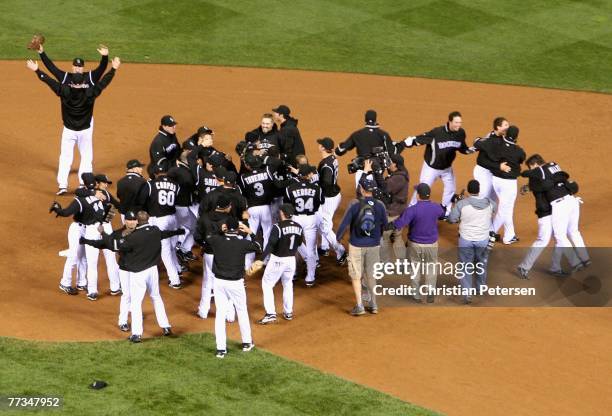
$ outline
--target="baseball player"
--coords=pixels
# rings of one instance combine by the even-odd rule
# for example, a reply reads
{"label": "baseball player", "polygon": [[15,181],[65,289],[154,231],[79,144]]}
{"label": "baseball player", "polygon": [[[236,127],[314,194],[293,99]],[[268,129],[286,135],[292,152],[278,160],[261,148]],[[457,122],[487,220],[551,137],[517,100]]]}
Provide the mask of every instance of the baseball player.
{"label": "baseball player", "polygon": [[317,168],[318,174],[318,183],[322,190],[325,200],[317,213],[317,217],[318,229],[321,235],[321,249],[322,253],[326,253],[330,245],[336,253],[337,262],[341,265],[346,264],[346,249],[336,240],[336,235],[333,230],[333,216],[341,201],[340,187],[338,185],[338,161],[334,154],[334,143],[331,138],[327,137],[317,140],[322,158]]}
{"label": "baseball player", "polygon": [[179,260],[184,264],[187,262],[197,260],[192,251],[194,240],[193,235],[196,224],[196,215],[192,210],[192,205],[194,205],[194,193],[196,189],[195,182],[189,164],[188,166],[187,155],[190,151],[186,150],[181,153],[180,159],[176,161],[176,166],[171,167],[168,173],[168,177],[176,182],[179,187],[175,203],[176,209],[176,216],[177,226],[186,230],[186,233],[178,238],[178,245],[176,251]]}
{"label": "baseball player", "polygon": [[[412,136],[399,143],[399,152],[405,147],[425,145],[424,160],[420,175],[419,183],[426,183],[431,187],[437,179],[441,179],[444,185],[443,195],[441,203],[446,209],[445,216],[449,215],[451,207],[451,199],[456,191],[456,184],[452,164],[456,157],[457,152],[464,154],[471,153],[465,141],[466,135],[462,125],[462,116],[460,112],[454,111],[448,115],[448,120],[446,124],[435,128],[418,136]],[[409,204],[411,206],[417,203],[417,195],[415,191]]]}
{"label": "baseball player", "polygon": [[124,216],[128,211],[137,212],[143,208],[143,207],[139,205],[140,195],[146,183],[146,181],[142,175],[144,164],[136,159],[128,160],[126,167],[127,171],[126,175],[117,182],[117,196],[119,199],[119,209],[121,216],[122,224],[124,221]]}
{"label": "baseball player", "polygon": [[492,225],[492,229],[496,234],[503,224],[504,230],[503,243],[507,245],[513,244],[519,241],[515,233],[513,219],[514,204],[517,196],[517,178],[520,174],[520,167],[525,159],[525,153],[521,147],[516,144],[518,138],[519,130],[517,126],[510,126],[507,130],[505,136],[493,136],[486,140],[481,142],[479,147],[480,153],[486,153],[488,159],[495,162],[500,167],[489,170],[492,174],[492,187],[498,199],[498,207],[496,215]]}
{"label": "baseball player", "polygon": [[[216,314],[215,321],[216,357],[224,358],[227,353],[225,319],[230,301],[234,304],[237,314],[242,340],[242,352],[248,352],[254,348],[249,320],[244,280],[245,258],[248,253],[262,251],[259,245],[255,240],[255,236],[250,228],[238,222],[235,218],[228,218],[224,225],[224,235],[213,235],[206,238],[213,252],[213,268],[214,278],[213,289],[215,294]],[[239,237],[238,231],[248,234],[252,240]]]}
{"label": "baseball player", "polygon": [[[164,164],[155,165],[155,178],[148,181],[145,190],[146,201],[144,205],[150,217],[148,222],[163,231],[172,230],[177,229],[176,218],[176,208],[175,206],[176,196],[179,191],[179,186],[171,179],[167,177]],[[167,239],[163,239],[161,243],[161,257],[167,272],[170,281],[169,286],[174,289],[181,289],[182,285],[178,274],[181,268],[175,252],[176,238],[172,237]]]}
{"label": "baseball player", "polygon": [[118,319],[118,326],[121,331],[127,332],[131,329],[128,324],[129,310],[130,312],[129,272],[126,268],[125,263],[125,253],[120,252],[119,248],[124,242],[126,237],[133,232],[138,224],[136,214],[131,211],[127,211],[125,215],[125,223],[121,228],[114,231],[110,234],[102,233],[102,239],[98,240],[91,240],[80,237],[80,243],[90,245],[100,250],[104,249],[113,251],[119,254],[118,266],[122,292],[120,300],[120,305]]}
{"label": "baseball player", "polygon": [[293,221],[297,222],[303,228],[304,236],[304,241],[299,250],[300,254],[305,260],[307,267],[307,275],[305,281],[307,287],[312,287],[315,283],[315,275],[318,257],[316,250],[317,226],[317,219],[316,214],[320,207],[325,201],[321,188],[316,184],[311,183],[312,176],[316,170],[313,166],[303,165],[299,167],[299,181],[289,185],[286,189],[285,202],[293,206],[295,211]]}
{"label": "baseball player", "polygon": [[590,266],[591,261],[581,234],[578,228],[581,199],[574,196],[578,189],[578,185],[574,182],[569,180],[569,174],[562,170],[559,165],[554,162],[546,163],[540,155],[536,154],[528,159],[529,172],[523,172],[523,176],[533,179],[536,187],[544,192],[547,200],[551,205],[551,219],[553,232],[556,242],[557,255],[565,254],[570,261],[575,258],[572,254],[574,248],[577,255],[578,262],[570,263],[574,272]]}
{"label": "baseball player", "polygon": [[107,46],[101,44],[97,50],[100,53],[101,57],[98,67],[91,71],[84,72],[84,60],[81,58],[74,58],[72,64],[72,73],[63,71],[58,68],[47,55],[42,44],[40,44],[38,50],[39,57],[49,72],[62,84],[68,85],[72,83],[74,74],[82,74],[90,87],[93,87],[100,79],[106,70],[108,63],[108,55],[109,51]]}
{"label": "baseball player", "polygon": [[245,134],[245,141],[257,145],[257,147],[265,152],[271,147],[275,147],[279,148],[279,132],[274,120],[274,116],[269,113],[265,113],[262,117],[260,126],[255,129],[250,131]]}
{"label": "baseball player", "polygon": [[181,149],[176,134],[176,121],[171,115],[166,115],[161,118],[160,125],[157,135],[153,139],[149,149],[150,159],[151,161],[148,167],[149,176],[152,177],[157,166],[162,166],[166,172],[170,167],[174,165],[180,154]]}
{"label": "baseball player", "polygon": [[280,209],[280,222],[274,225],[268,242],[263,253],[263,258],[269,258],[262,280],[263,299],[265,310],[265,316],[257,322],[261,325],[276,322],[277,318],[275,306],[273,288],[280,279],[283,287],[283,317],[287,320],[293,320],[293,278],[296,267],[296,253],[304,238],[302,227],[292,219],[294,208],[288,204],[283,204]]}
{"label": "baseball player", "polygon": [[73,159],[74,144],[78,146],[81,160],[79,170],[79,179],[84,172],[92,172],[93,148],[92,142],[93,128],[93,112],[95,100],[110,83],[120,65],[120,59],[116,56],[112,61],[112,68],[99,82],[92,86],[86,81],[84,73],[73,73],[70,78],[71,84],[63,84],[53,79],[39,68],[37,61],[27,60],[27,67],[36,73],[38,78],[49,86],[54,93],[60,98],[62,111],[63,128],[57,178],[59,190],[56,195],[61,195],[67,193],[69,172]]}
{"label": "baseball player", "polygon": [[280,151],[285,161],[290,164],[293,164],[297,155],[301,154],[305,154],[305,149],[301,135],[297,126],[298,120],[290,116],[291,111],[287,105],[279,105],[278,107],[272,110],[274,121],[279,124],[279,139]]}
{"label": "baseball player", "polygon": [[205,126],[201,126],[193,135],[183,142],[182,147],[183,150],[193,150],[197,148],[201,144],[205,142],[209,142],[211,147],[214,134],[213,130]]}
{"label": "baseball player", "polygon": [[[489,198],[494,200],[494,195],[492,183],[492,170],[498,169],[503,170],[508,170],[507,165],[505,168],[498,163],[491,160],[486,152],[479,152],[477,158],[476,165],[473,171],[473,177],[480,183],[480,191],[479,198]],[[500,139],[504,137],[509,127],[508,121],[503,117],[496,117],[493,122],[493,130],[486,136],[482,138],[476,138],[473,147],[469,150],[478,151],[486,144],[488,140],[496,138]]]}
{"label": "baseball player", "polygon": [[128,339],[134,343],[140,343],[143,331],[142,304],[145,294],[148,290],[154,307],[156,318],[164,336],[172,335],[171,327],[166,314],[164,304],[159,291],[159,276],[157,266],[160,260],[162,249],[161,242],[182,232],[182,230],[168,230],[164,231],[153,225],[148,223],[149,215],[141,210],[137,215],[138,225],[133,232],[123,239],[118,248],[124,255],[124,266],[129,273],[130,311],[132,322],[132,334]]}
{"label": "baseball player", "polygon": [[200,216],[207,212],[213,211],[217,207],[218,198],[222,195],[227,196],[231,202],[231,214],[234,218],[241,219],[248,219],[247,205],[246,200],[243,196],[240,190],[236,185],[237,176],[235,172],[227,171],[223,169],[218,172],[224,176],[215,176],[221,185],[204,196],[201,202],[199,212]]}

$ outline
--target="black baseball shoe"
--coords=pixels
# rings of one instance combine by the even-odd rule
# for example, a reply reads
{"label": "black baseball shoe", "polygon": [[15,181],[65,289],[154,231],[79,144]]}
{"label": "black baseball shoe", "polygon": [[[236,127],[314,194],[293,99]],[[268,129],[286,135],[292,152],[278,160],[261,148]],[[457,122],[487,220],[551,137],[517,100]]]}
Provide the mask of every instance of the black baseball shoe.
{"label": "black baseball shoe", "polygon": [[320,248],[317,248],[318,255],[321,256],[325,257],[329,256],[329,250],[325,250],[319,247]]}
{"label": "black baseball shoe", "polygon": [[181,263],[180,266],[180,274],[181,274],[185,273],[189,271],[189,267],[188,267],[187,263]]}
{"label": "black baseball shoe", "polygon": [[283,318],[288,321],[291,321],[292,320],[294,316],[293,317],[293,313],[283,313]]}
{"label": "black baseball shoe", "polygon": [[248,352],[252,350],[255,346],[256,345],[252,342],[250,343],[242,343],[242,351],[244,352]]}
{"label": "black baseball shoe", "polygon": [[183,259],[185,262],[193,261],[197,260],[197,257],[190,251],[185,252],[181,250],[179,250]]}
{"label": "black baseball shoe", "polygon": [[520,279],[524,279],[529,280],[528,274],[529,272],[530,271],[520,266],[518,266],[517,269],[518,274]]}
{"label": "black baseball shoe", "polygon": [[114,290],[110,290],[110,295],[113,296],[121,295],[122,293],[121,287],[120,289],[113,291]]}
{"label": "black baseball shoe", "polygon": [[507,245],[511,245],[520,241],[520,239],[516,236],[515,236],[507,242],[503,242],[503,244]]}
{"label": "black baseball shoe", "polygon": [[85,285],[81,286],[77,286],[77,290],[80,291],[85,291],[87,290],[87,286]]}
{"label": "black baseball shoe", "polygon": [[[571,274],[561,269],[559,270],[549,270],[548,273],[556,277],[566,277],[570,275]],[[576,270],[575,267],[574,270]]]}
{"label": "black baseball shoe", "polygon": [[259,324],[264,325],[274,323],[278,322],[277,321],[277,316],[274,314],[265,314],[264,317],[257,321]]}
{"label": "black baseball shoe", "polygon": [[227,351],[225,350],[216,350],[216,358],[225,358],[226,354],[227,356]]}
{"label": "black baseball shoe", "polygon": [[170,327],[164,327],[166,328],[162,328],[162,335],[165,336],[169,336],[173,335],[172,331]]}
{"label": "black baseball shoe", "polygon": [[59,289],[69,295],[75,295],[77,294],[77,290],[70,286],[65,286],[61,284],[59,284]]}
{"label": "black baseball shoe", "polygon": [[98,297],[98,293],[90,293],[87,295],[87,299],[91,301],[97,301]]}
{"label": "black baseball shoe", "polygon": [[348,253],[345,251],[343,255],[339,258],[337,260],[337,264],[340,266],[345,266],[347,263],[347,259]]}
{"label": "black baseball shoe", "polygon": [[179,283],[175,284],[169,283],[169,287],[176,290],[182,289],[182,285],[180,281]]}
{"label": "black baseball shoe", "polygon": [[130,335],[132,336],[128,337],[128,340],[133,343],[140,343],[142,341],[141,336],[142,335]]}
{"label": "black baseball shoe", "polygon": [[121,331],[126,332],[127,332],[131,329],[130,328],[128,324],[120,324],[122,325],[118,325],[118,327]]}
{"label": "black baseball shoe", "polygon": [[587,268],[592,265],[592,261],[589,259],[587,260],[586,260],[582,262],[583,268]]}
{"label": "black baseball shoe", "polygon": [[313,281],[305,281],[305,283],[306,287],[310,288],[314,286],[315,284],[315,280],[311,280]]}
{"label": "black baseball shoe", "polygon": [[56,193],[57,196],[59,196],[63,195],[67,193],[67,188],[59,188],[59,189]]}

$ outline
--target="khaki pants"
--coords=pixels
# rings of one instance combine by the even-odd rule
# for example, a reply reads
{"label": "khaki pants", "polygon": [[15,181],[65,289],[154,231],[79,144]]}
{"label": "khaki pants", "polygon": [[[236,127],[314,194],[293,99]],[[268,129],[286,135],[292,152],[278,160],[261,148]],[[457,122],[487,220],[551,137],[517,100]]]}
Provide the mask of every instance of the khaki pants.
{"label": "khaki pants", "polygon": [[[436,242],[432,244],[424,244],[416,243],[411,241],[408,250],[408,255],[413,267],[414,274],[411,280],[411,285],[416,292],[415,299],[421,299],[421,286],[427,286],[435,290],[437,279],[437,271],[438,243]],[[420,284],[423,274],[425,277],[425,285]],[[419,264],[418,268],[417,270],[417,264]]]}
{"label": "khaki pants", "polygon": [[376,296],[374,292],[374,287],[376,283],[376,279],[374,277],[374,264],[380,261],[380,246],[370,247],[357,247],[349,244],[348,259],[348,267],[349,275],[352,280],[361,280],[362,286],[365,285],[370,299],[370,307],[376,306]]}
{"label": "khaki pants", "polygon": [[[380,249],[380,258],[382,262],[391,262],[397,259],[402,259],[406,258],[406,251],[405,244],[403,240],[401,230],[389,230],[383,232]],[[387,221],[392,222],[400,216],[389,216]],[[393,251],[394,257],[391,252],[391,251]],[[391,241],[393,239],[393,244]]]}

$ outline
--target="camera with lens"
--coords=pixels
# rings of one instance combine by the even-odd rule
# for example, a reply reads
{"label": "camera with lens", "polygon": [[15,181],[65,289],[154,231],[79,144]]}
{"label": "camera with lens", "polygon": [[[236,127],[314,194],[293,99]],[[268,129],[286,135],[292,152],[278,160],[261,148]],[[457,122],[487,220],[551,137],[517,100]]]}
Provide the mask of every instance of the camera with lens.
{"label": "camera with lens", "polygon": [[362,156],[358,156],[351,161],[347,166],[349,174],[353,174],[360,170],[364,169],[366,160],[372,160],[372,170],[376,173],[381,174],[390,166],[392,162],[388,153],[382,146],[372,147],[372,153]]}

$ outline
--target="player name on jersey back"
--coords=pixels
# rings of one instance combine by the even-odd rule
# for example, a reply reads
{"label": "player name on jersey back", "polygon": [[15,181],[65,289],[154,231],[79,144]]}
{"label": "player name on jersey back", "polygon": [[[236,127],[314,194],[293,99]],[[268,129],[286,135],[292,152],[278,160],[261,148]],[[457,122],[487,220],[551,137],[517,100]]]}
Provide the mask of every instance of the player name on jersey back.
{"label": "player name on jersey back", "polygon": [[292,195],[297,198],[298,197],[308,196],[309,197],[315,197],[316,195],[316,190],[311,188],[299,188],[301,189],[296,189],[292,191],[291,192]]}

